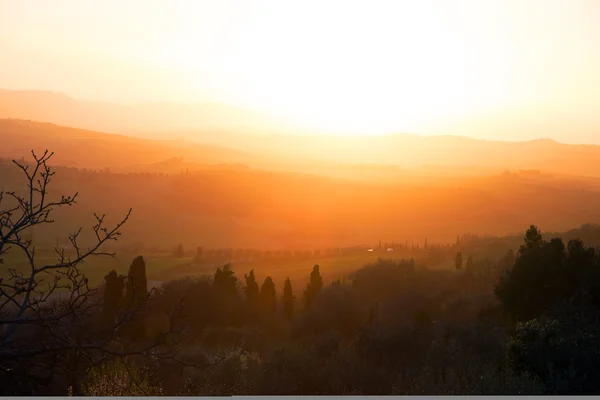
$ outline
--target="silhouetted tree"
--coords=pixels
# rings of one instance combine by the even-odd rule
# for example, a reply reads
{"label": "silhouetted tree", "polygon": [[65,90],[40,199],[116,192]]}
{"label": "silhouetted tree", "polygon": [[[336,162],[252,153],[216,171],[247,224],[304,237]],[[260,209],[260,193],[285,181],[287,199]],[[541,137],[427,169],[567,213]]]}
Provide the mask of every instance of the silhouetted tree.
{"label": "silhouetted tree", "polygon": [[523,246],[520,250],[521,255],[528,250],[541,246],[543,242],[541,233],[537,226],[533,225],[530,225],[529,229],[526,231],[524,249]]}
{"label": "silhouetted tree", "polygon": [[230,295],[237,296],[236,285],[238,280],[231,268],[231,264],[227,264],[222,268],[217,268],[216,272],[215,272],[212,285],[216,292],[223,295]]}
{"label": "silhouetted tree", "polygon": [[211,318],[216,326],[235,326],[240,324],[243,320],[247,320],[247,310],[238,293],[237,288],[238,279],[232,270],[230,264],[226,264],[223,268],[217,268],[212,283],[212,296],[215,296],[210,301],[214,302],[214,309],[217,313]]}
{"label": "silhouetted tree", "polygon": [[105,277],[105,285],[102,308],[102,326],[107,330],[112,330],[117,319],[119,310],[123,306],[125,283],[125,276],[121,275],[117,275],[116,271],[112,270]]}
{"label": "silhouetted tree", "polygon": [[132,262],[129,269],[129,273],[127,277],[124,304],[125,308],[125,312],[130,313],[137,311],[135,318],[125,329],[125,336],[135,339],[142,337],[144,333],[145,315],[143,309],[145,305],[148,295],[145,261],[142,256],[137,256]]}
{"label": "silhouetted tree", "polygon": [[494,265],[492,272],[492,279],[496,284],[500,279],[501,277],[505,275],[511,270],[514,265],[515,261],[515,252],[511,249],[506,252],[506,254],[497,261]]}
{"label": "silhouetted tree", "polygon": [[319,266],[317,263],[313,268],[311,273],[309,282],[306,289],[304,293],[305,307],[308,310],[312,305],[313,301],[316,294],[321,291],[323,285],[323,281],[319,270]]}
{"label": "silhouetted tree", "polygon": [[515,260],[515,255],[513,250],[511,248],[507,253],[505,257],[505,264],[507,269],[509,269],[513,267]]}
{"label": "silhouetted tree", "polygon": [[148,292],[145,261],[142,256],[137,256],[132,262],[129,269],[129,273],[127,279],[125,299],[125,304],[128,308],[137,307],[146,299]]}
{"label": "silhouetted tree", "polygon": [[[108,309],[118,303],[122,293],[122,278],[113,273],[108,274],[106,281],[108,287],[103,299],[97,290],[91,286],[81,266],[97,256],[115,256],[107,250],[107,244],[118,239],[121,234],[120,229],[128,220],[131,210],[113,227],[106,226],[105,215],[94,214],[95,219],[85,245],[81,243],[83,235],[81,228],[68,235],[67,245],[54,248],[55,257],[39,257],[43,247],[26,239],[28,233],[38,225],[52,225],[55,210],[75,206],[78,195],[57,195],[49,187],[56,171],[47,164],[53,154],[46,151],[40,156],[33,153],[33,163],[12,162],[25,176],[25,184],[15,192],[0,190],[0,289],[0,394],[41,395],[49,392],[55,394],[49,387],[59,385],[72,385],[74,395],[82,394],[78,384],[82,372],[93,363],[112,357],[124,358],[130,356],[138,358],[152,354],[153,360],[165,359],[165,348],[159,349],[159,342],[132,343],[119,337],[120,328],[124,328],[125,319],[119,312],[112,321],[114,329],[110,332],[97,332],[99,319],[108,314]],[[175,359],[173,348],[167,351],[171,360]],[[135,318],[135,310],[127,316]],[[5,254],[11,257],[5,260]],[[146,286],[142,279],[141,286]]]}
{"label": "silhouetted tree", "polygon": [[460,252],[458,252],[455,257],[455,266],[456,270],[458,270],[462,269],[463,260],[462,257],[462,253]]}
{"label": "silhouetted tree", "polygon": [[291,282],[288,276],[284,284],[283,297],[284,315],[286,319],[290,320],[293,318],[294,310],[295,297],[293,294]]}
{"label": "silhouetted tree", "polygon": [[263,309],[267,314],[271,315],[275,313],[276,307],[276,292],[275,285],[271,277],[267,276],[261,287],[260,295],[261,303]]}
{"label": "silhouetted tree", "polygon": [[245,276],[245,281],[246,285],[244,289],[246,296],[247,302],[251,310],[257,310],[259,303],[259,287],[255,277],[254,270],[251,270],[249,274]]}
{"label": "silhouetted tree", "polygon": [[502,277],[495,290],[496,295],[507,312],[517,320],[525,320],[535,318],[562,300],[581,305],[591,304],[597,307],[600,303],[600,273],[598,256],[593,248],[586,248],[580,240],[569,240],[566,250],[561,238],[553,238],[548,242],[543,240],[538,228],[532,225],[527,231],[514,266],[506,275]]}

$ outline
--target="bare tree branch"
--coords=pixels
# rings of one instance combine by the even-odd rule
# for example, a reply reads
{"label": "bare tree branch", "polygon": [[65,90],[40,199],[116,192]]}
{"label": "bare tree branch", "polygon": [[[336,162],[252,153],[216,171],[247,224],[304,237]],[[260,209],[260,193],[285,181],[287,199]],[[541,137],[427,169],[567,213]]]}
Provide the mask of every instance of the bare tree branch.
{"label": "bare tree branch", "polygon": [[[0,368],[0,373],[13,374],[17,366],[26,365],[26,372],[37,379],[37,372],[51,377],[60,359],[71,357],[87,359],[90,363],[95,364],[112,357],[142,356],[177,361],[176,352],[173,347],[162,345],[168,337],[173,339],[174,330],[170,329],[153,340],[143,340],[138,343],[129,343],[121,338],[122,328],[133,322],[155,290],[143,295],[144,300],[134,305],[134,295],[129,303],[114,311],[114,325],[106,335],[98,337],[88,333],[87,325],[99,315],[98,310],[102,307],[97,290],[89,287],[88,280],[78,267],[89,258],[96,256],[114,257],[115,253],[103,250],[103,245],[120,237],[122,228],[131,215],[131,208],[114,227],[107,227],[104,214],[94,214],[93,243],[85,249],[80,242],[81,228],[69,235],[70,253],[59,247],[53,248],[58,260],[53,263],[40,265],[36,256],[36,249],[32,239],[27,237],[27,232],[38,225],[53,223],[52,212],[59,208],[75,205],[78,194],[52,199],[48,198],[48,186],[55,173],[47,163],[53,154],[46,150],[40,157],[32,151],[34,164],[12,161],[26,177],[27,193],[23,195],[13,191],[6,192],[0,191],[0,263],[4,263],[4,256],[10,251],[21,252],[27,263],[27,269],[8,268],[8,276],[0,276],[0,360],[4,360]],[[20,333],[34,336],[37,340],[28,340],[25,348],[21,343]],[[168,318],[171,328],[181,309],[180,305]]]}

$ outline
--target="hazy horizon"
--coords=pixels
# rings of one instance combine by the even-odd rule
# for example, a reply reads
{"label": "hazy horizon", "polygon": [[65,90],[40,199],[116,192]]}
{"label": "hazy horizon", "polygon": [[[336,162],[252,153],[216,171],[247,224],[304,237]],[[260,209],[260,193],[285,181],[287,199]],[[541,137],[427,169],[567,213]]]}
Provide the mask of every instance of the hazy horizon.
{"label": "hazy horizon", "polygon": [[0,87],[12,90],[41,90],[67,94],[72,98],[116,104],[209,102],[249,110],[260,116],[253,127],[267,129],[276,124],[281,133],[292,131],[325,133],[339,135],[378,135],[402,132],[424,135],[457,135],[489,140],[521,140],[547,138],[566,143],[599,143],[600,123],[600,82],[595,71],[600,70],[600,54],[595,50],[600,42],[600,3],[588,0],[575,1],[429,2],[303,2],[299,4],[263,1],[179,1],[171,4],[130,1],[108,1],[96,4],[64,0],[48,3],[40,1],[0,2],[0,13],[5,17],[0,29],[0,49],[6,61],[0,67]]}
{"label": "hazy horizon", "polygon": [[[0,113],[0,119],[30,120],[34,122],[48,123],[60,126],[135,137],[164,140],[182,140],[203,143],[204,137],[193,135],[208,131],[220,134],[232,134],[253,137],[259,136],[318,137],[346,138],[350,140],[366,138],[382,138],[394,136],[435,137],[452,137],[491,142],[504,142],[519,143],[549,140],[560,144],[577,145],[600,145],[600,136],[595,140],[586,142],[557,138],[553,135],[506,137],[485,138],[480,135],[471,135],[455,131],[435,131],[428,133],[414,131],[393,131],[385,132],[345,134],[335,134],[325,131],[303,129],[289,125],[281,118],[269,118],[268,114],[262,111],[242,106],[234,106],[214,101],[199,101],[186,103],[177,101],[163,101],[113,102],[75,97],[66,93],[49,90],[8,89],[0,87],[0,93],[51,96],[57,96],[84,106],[101,106],[127,113],[138,114],[146,107],[170,106],[172,110],[181,112],[201,110],[205,107],[212,107],[244,113],[252,119],[258,120],[262,119],[273,124],[264,127],[255,125],[248,129],[241,128],[221,127],[215,129],[209,125],[198,123],[171,129],[149,129],[134,122],[129,122],[130,127],[119,127],[118,122],[115,128],[106,129],[89,123],[68,122],[35,116],[31,117],[25,116],[31,109],[24,109],[25,114],[19,113]],[[145,114],[146,121],[151,125],[157,115]],[[242,125],[248,121],[243,119],[239,121]],[[172,126],[178,126],[172,121]]]}

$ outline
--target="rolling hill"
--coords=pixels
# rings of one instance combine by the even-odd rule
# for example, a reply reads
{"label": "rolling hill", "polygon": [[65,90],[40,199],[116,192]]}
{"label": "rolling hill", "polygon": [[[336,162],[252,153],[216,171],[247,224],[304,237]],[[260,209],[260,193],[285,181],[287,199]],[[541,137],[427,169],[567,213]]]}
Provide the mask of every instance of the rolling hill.
{"label": "rolling hill", "polygon": [[[568,173],[575,175],[600,176],[600,145],[570,145],[544,139],[521,142],[488,141],[456,136],[422,136],[407,134],[391,134],[386,136],[360,137],[337,137],[313,134],[302,134],[282,122],[251,111],[212,103],[193,105],[163,103],[159,104],[122,105],[81,101],[58,93],[45,92],[0,90],[0,118],[24,119],[74,127],[89,135],[91,130],[162,140],[154,144],[170,148],[177,147],[175,139],[185,139],[178,147],[187,149],[184,155],[167,152],[161,159],[149,158],[145,161],[136,160],[131,164],[152,163],[183,156],[188,161],[211,165],[225,149],[220,149],[214,154],[203,152],[192,144],[225,148],[255,155],[254,164],[267,168],[281,167],[285,170],[323,172],[325,168],[337,167],[336,177],[353,177],[353,173],[340,173],[340,166],[359,166],[373,170],[374,165],[413,169],[433,165],[440,169],[455,168],[484,170],[489,173],[505,170],[532,169],[558,174]],[[53,130],[45,135],[65,139],[74,131],[70,128],[45,128],[41,126],[7,127],[5,120],[0,126],[0,133],[4,140],[4,148],[10,141],[7,132],[29,138],[34,130]],[[248,159],[230,152],[231,156],[224,157],[226,163],[247,163]],[[126,139],[104,136],[107,141],[116,146]],[[202,156],[191,156],[192,148],[198,149]],[[95,146],[91,141],[88,137],[88,145]],[[102,141],[97,134],[95,140]]]}
{"label": "rolling hill", "polygon": [[243,152],[212,145],[204,145],[186,142],[181,140],[151,140],[58,126],[53,124],[20,120],[0,119],[0,138],[2,142],[0,149],[0,157],[11,158],[27,157],[33,148],[38,152],[48,149],[56,153],[54,161],[61,165],[93,169],[108,168],[118,170],[125,170],[133,165],[157,163],[175,157],[201,161],[206,164],[233,163],[256,163],[263,162],[260,158]]}
{"label": "rolling hill", "polygon": [[[106,213],[113,221],[132,207],[133,214],[124,231],[123,242],[142,242],[149,247],[172,248],[180,242],[187,248],[199,246],[227,248],[305,249],[375,243],[379,240],[403,242],[407,240],[418,242],[428,238],[429,243],[454,242],[457,233],[473,233],[499,235],[518,233],[533,222],[548,231],[561,231],[590,222],[600,221],[600,185],[597,180],[579,180],[524,173],[423,182],[381,185],[309,175],[245,168],[214,167],[188,175],[132,174],[94,171],[58,166],[50,195],[55,196],[80,192],[78,206],[56,213],[57,223],[38,232],[39,237],[53,242],[57,234],[64,235],[82,225],[89,226],[93,213]],[[0,165],[0,186],[6,190],[22,188],[24,182],[17,168],[5,159]]]}

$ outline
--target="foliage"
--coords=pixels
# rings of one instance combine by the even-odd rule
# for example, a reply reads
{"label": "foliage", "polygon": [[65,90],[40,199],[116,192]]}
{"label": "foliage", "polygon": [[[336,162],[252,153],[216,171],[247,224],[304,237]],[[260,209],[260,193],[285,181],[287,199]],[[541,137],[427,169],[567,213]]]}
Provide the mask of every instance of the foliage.
{"label": "foliage", "polygon": [[511,365],[518,372],[525,372],[531,374],[544,382],[546,392],[554,394],[584,394],[597,393],[600,389],[600,313],[595,310],[584,309],[567,304],[563,304],[548,315],[518,324],[515,333],[511,338],[508,344],[508,354]]}
{"label": "foliage", "polygon": [[218,293],[227,296],[237,296],[237,291],[236,287],[238,280],[231,268],[231,264],[227,264],[222,268],[217,268],[214,277],[212,285]]}
{"label": "foliage", "polygon": [[253,270],[251,270],[249,274],[245,276],[246,285],[244,289],[246,296],[247,303],[251,311],[256,311],[259,306],[260,294],[260,290]]}
{"label": "foliage", "polygon": [[322,334],[330,331],[337,332],[346,337],[351,337],[356,334],[359,330],[367,321],[367,311],[365,305],[361,303],[358,295],[350,286],[344,285],[333,284],[322,290],[315,299],[313,306],[295,320],[293,324],[293,333],[296,337],[308,335]]}
{"label": "foliage", "polygon": [[282,300],[284,307],[284,315],[287,320],[291,320],[294,315],[294,309],[295,297],[293,293],[291,282],[289,278],[287,278],[284,284],[283,295]]}
{"label": "foliage", "polygon": [[535,318],[561,301],[566,300],[584,304],[600,305],[600,272],[598,255],[593,248],[586,248],[580,240],[569,240],[566,250],[561,238],[554,238],[548,242],[543,240],[538,228],[532,225],[526,233],[524,243],[521,247],[514,266],[506,276],[502,277],[495,290],[496,295],[509,315],[519,321],[524,321]]}
{"label": "foliage", "polygon": [[118,320],[118,314],[124,303],[124,298],[123,296],[125,288],[125,276],[117,275],[116,271],[112,270],[105,278],[105,284],[102,308],[102,320],[103,329],[111,330],[114,329],[115,322]]}
{"label": "foliage", "polygon": [[310,309],[312,305],[314,298],[321,290],[323,286],[323,281],[319,270],[319,266],[317,263],[313,268],[311,273],[309,282],[304,292],[305,308]]}
{"label": "foliage", "polygon": [[83,382],[83,393],[87,396],[159,396],[164,394],[160,386],[153,386],[148,382],[148,378],[135,367],[128,366],[120,359],[115,361],[108,361],[97,367],[90,368],[87,372]]}
{"label": "foliage", "polygon": [[261,287],[260,294],[260,298],[262,309],[267,315],[271,315],[275,313],[276,309],[276,292],[275,285],[271,277],[267,276]]}

